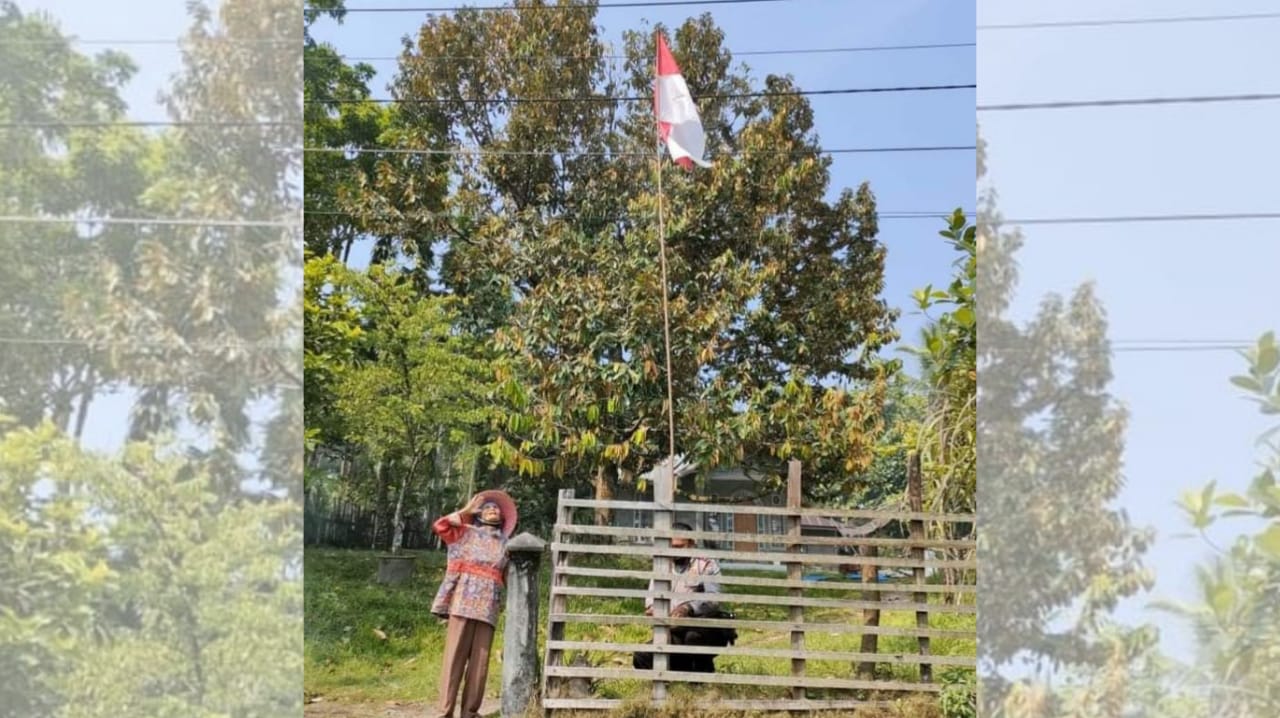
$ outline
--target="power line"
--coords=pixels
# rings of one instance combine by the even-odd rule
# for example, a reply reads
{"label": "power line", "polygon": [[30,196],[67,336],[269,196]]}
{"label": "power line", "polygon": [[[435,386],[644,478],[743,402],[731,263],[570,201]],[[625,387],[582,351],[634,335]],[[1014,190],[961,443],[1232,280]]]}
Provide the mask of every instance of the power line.
{"label": "power line", "polygon": [[1280,100],[1280,93],[1253,93],[1251,94],[1134,98],[1070,101],[1053,101],[1049,102],[978,105],[976,109],[980,112],[1065,109],[1099,107],[1168,105],[1173,104],[1196,104]]}
{"label": "power line", "polygon": [[1243,339],[1218,339],[1196,338],[1135,338],[1131,339],[1110,339],[1111,344],[1120,344],[1161,345],[1165,344],[1180,345],[1252,345],[1257,340]]}
{"label": "power line", "polygon": [[1171,345],[1161,346],[1132,346],[1112,347],[1110,352],[1117,353],[1197,353],[1206,352],[1239,351],[1249,348],[1252,344],[1224,344],[1220,345],[1198,345],[1176,346]]}
{"label": "power line", "polygon": [[[942,220],[950,217],[954,210],[936,212],[912,211],[886,212],[877,212],[876,216],[877,220]],[[365,216],[365,220],[412,220],[455,219],[455,217],[445,212],[428,212],[390,213],[377,213]],[[579,213],[573,217],[580,220],[612,222],[635,219],[635,216],[621,215],[605,215],[597,216]],[[321,216],[355,218],[361,216],[356,213],[336,210],[305,211],[304,217]],[[971,217],[973,212],[967,212]]]}
{"label": "power line", "polygon": [[21,224],[83,224],[106,225],[155,226],[222,227],[229,228],[273,228],[296,229],[301,227],[300,223],[281,221],[184,218],[97,217],[63,217],[41,216],[0,215],[0,223]]}
{"label": "power line", "polygon": [[[57,39],[28,39],[6,40],[6,46],[31,46],[40,47],[44,46],[83,45],[106,46],[176,46],[188,41],[182,38],[123,38],[115,39],[93,38],[82,38],[75,36],[68,36]],[[248,46],[266,45],[298,48],[299,41],[295,38],[286,38],[266,39],[219,37],[206,39],[221,44]]]}
{"label": "power line", "polygon": [[[977,43],[971,42],[862,46],[741,51],[729,51],[733,57],[818,54],[829,54],[892,51],[908,51],[975,47]],[[416,54],[412,56],[414,60],[473,61],[486,61],[491,59],[487,56],[461,55],[420,55]],[[398,61],[402,56],[342,56],[346,60],[355,62],[374,61]],[[545,60],[550,59],[589,59],[595,56],[583,55],[528,55],[521,58]],[[630,59],[628,55],[606,54],[600,55],[601,59],[616,60]]]}
{"label": "power line", "polygon": [[[420,99],[398,98],[378,98],[344,99],[332,98],[305,100],[305,104],[358,104],[366,102],[381,104],[446,104],[451,103],[474,104],[550,104],[588,102],[653,102],[653,96],[586,96],[569,98],[459,98],[424,98]],[[965,89],[976,89],[976,84],[950,84],[946,85],[933,85],[829,89],[821,90],[771,91],[699,95],[698,99],[745,99],[761,97],[813,96],[857,94],[880,94],[910,92],[945,91]]]}
{"label": "power line", "polygon": [[[345,7],[345,13],[431,12],[488,11],[533,10],[563,10],[568,11],[593,9],[662,7],[752,4],[790,2],[794,0],[636,0],[624,2],[602,3],[595,5],[544,5],[514,6],[509,5],[460,7],[455,6],[415,7]],[[304,10],[323,12],[323,10],[307,6]]]}
{"label": "power line", "polygon": [[1280,12],[1270,12],[1266,13],[1232,14],[1110,19],[1055,21],[977,25],[976,29],[980,31],[1061,28],[1096,27],[1130,25],[1145,25],[1257,20],[1280,18]]}
{"label": "power line", "polygon": [[121,341],[101,341],[89,339],[24,337],[0,336],[0,344],[7,345],[38,346],[82,346],[96,348],[114,348],[118,347],[131,348],[172,350],[178,349],[197,350],[225,350],[229,349],[248,350],[297,351],[301,349],[301,340],[297,346],[283,345],[277,341],[265,342],[204,342],[193,344],[177,339],[173,342],[150,342],[133,340]]}
{"label": "power line", "polygon": [[1079,217],[1030,218],[1020,219],[1002,219],[1000,223],[1006,225],[1061,225],[1175,222],[1264,220],[1280,220],[1280,212],[1253,212],[1249,213],[1224,213],[1133,215]]}
{"label": "power line", "polygon": [[301,120],[295,122],[277,121],[211,121],[177,120],[87,120],[83,121],[43,121],[39,122],[13,121],[0,122],[0,129],[36,129],[65,128],[69,129],[123,127],[143,128],[166,127],[202,127],[207,128],[220,127],[296,127],[302,125]]}
{"label": "power line", "polygon": [[[594,156],[614,158],[637,158],[652,159],[656,156],[651,152],[629,152],[567,151],[563,152],[536,150],[490,150],[479,148],[425,149],[355,147],[331,147],[309,146],[303,148],[304,152],[442,156]],[[976,145],[938,145],[934,146],[897,146],[785,151],[775,151],[761,150],[732,153],[728,155],[718,155],[717,158],[769,155],[803,156],[811,154],[911,153],[918,152],[976,151]]]}

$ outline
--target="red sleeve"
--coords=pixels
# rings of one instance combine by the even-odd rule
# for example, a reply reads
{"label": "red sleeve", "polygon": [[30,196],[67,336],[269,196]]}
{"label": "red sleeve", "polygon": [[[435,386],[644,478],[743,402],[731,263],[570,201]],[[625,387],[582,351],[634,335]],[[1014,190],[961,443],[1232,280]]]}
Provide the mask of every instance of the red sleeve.
{"label": "red sleeve", "polygon": [[451,514],[440,518],[433,524],[433,530],[441,539],[447,545],[451,545],[460,539],[463,535],[466,527],[462,525],[457,514]]}

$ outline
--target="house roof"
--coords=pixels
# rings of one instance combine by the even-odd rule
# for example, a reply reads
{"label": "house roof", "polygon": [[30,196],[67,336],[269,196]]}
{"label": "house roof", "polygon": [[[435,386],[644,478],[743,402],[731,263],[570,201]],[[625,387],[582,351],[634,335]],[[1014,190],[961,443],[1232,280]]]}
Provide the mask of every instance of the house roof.
{"label": "house roof", "polygon": [[844,537],[864,537],[869,536],[887,524],[890,519],[874,519],[855,525],[828,517],[814,516],[803,516],[801,520],[801,528],[823,528],[835,530],[840,535]]}

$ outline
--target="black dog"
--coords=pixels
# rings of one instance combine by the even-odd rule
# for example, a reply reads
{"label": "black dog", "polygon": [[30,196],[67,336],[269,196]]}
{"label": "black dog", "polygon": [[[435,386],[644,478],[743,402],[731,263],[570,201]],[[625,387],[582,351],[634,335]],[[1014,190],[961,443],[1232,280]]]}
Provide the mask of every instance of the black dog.
{"label": "black dog", "polygon": [[[675,627],[670,630],[670,645],[679,645],[725,647],[734,644],[739,636],[734,628]],[[715,673],[715,656],[708,654],[690,654],[672,653],[668,659],[668,669],[672,671]],[[633,654],[633,667],[638,670],[651,670],[653,666],[653,653],[644,652]],[[721,609],[716,610],[699,618],[732,619],[736,617],[731,612]]]}

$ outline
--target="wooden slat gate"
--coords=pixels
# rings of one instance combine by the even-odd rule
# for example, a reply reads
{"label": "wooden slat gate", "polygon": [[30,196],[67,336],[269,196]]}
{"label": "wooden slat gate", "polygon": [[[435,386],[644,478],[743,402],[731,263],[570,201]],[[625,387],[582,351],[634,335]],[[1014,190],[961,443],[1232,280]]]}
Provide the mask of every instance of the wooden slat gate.
{"label": "wooden slat gate", "polygon": [[[552,569],[542,704],[547,711],[617,708],[628,699],[600,696],[569,688],[604,681],[644,681],[651,684],[653,702],[666,701],[668,684],[715,684],[716,697],[690,695],[700,708],[763,711],[849,709],[881,703],[908,693],[936,693],[941,689],[932,676],[933,665],[974,671],[976,647],[976,544],[970,531],[965,539],[930,538],[926,527],[947,524],[974,525],[973,514],[939,514],[920,511],[918,464],[912,466],[911,512],[801,508],[799,463],[791,463],[786,507],[674,503],[669,476],[657,479],[654,502],[577,499],[571,490],[561,492],[552,546]],[[708,595],[671,592],[672,559],[699,556],[726,562],[781,565],[787,578],[769,577],[765,571],[727,570],[720,576],[722,602],[738,615],[732,620],[669,617],[671,605]],[[672,530],[675,513],[782,515],[786,521],[785,535]],[[804,536],[801,520],[810,517],[871,521],[884,526],[896,521],[908,527],[907,538],[885,538],[848,533],[837,536]],[[734,627],[739,633],[738,644],[728,647],[670,646],[670,628],[683,627]],[[671,548],[671,539],[681,538],[785,545],[785,552]],[[653,512],[652,529],[592,525],[593,509]],[[672,653],[717,655],[717,673],[667,671],[667,659]],[[653,614],[591,611],[604,599],[653,599]],[[861,566],[861,580],[806,576],[807,571],[848,568],[850,564]],[[567,651],[583,655],[611,655],[615,667],[565,662]],[[653,670],[633,670],[630,659],[635,652],[653,653]],[[929,569],[946,569],[961,582],[945,585],[930,581]],[[915,613],[915,621],[881,626],[881,614]],[[947,656],[932,653],[930,639],[948,640]],[[652,643],[636,637],[634,625],[653,629]],[[904,576],[882,581],[879,574],[895,568]],[[611,632],[631,631],[624,640],[611,640]],[[857,549],[857,556],[835,553],[841,547]],[[785,619],[763,614],[784,609]],[[876,649],[882,636],[892,650]],[[585,514],[586,523],[574,522],[577,513]],[[620,542],[602,545],[600,536]],[[849,618],[850,612],[860,612],[860,620]]]}

